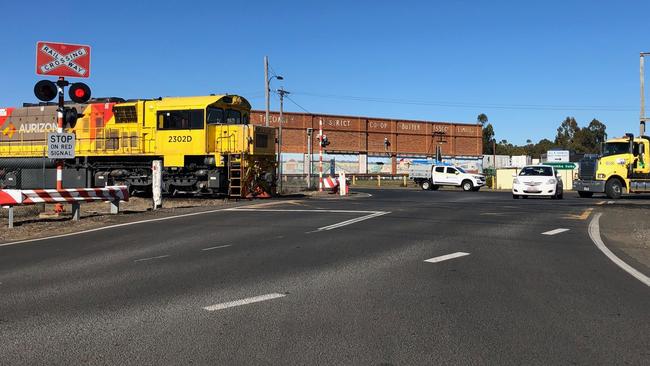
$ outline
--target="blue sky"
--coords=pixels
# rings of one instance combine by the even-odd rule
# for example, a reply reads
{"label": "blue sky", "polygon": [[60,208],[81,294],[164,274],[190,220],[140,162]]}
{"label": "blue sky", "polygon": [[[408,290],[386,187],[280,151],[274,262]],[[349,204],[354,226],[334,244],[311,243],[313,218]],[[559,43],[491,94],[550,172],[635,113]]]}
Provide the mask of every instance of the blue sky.
{"label": "blue sky", "polygon": [[[172,95],[199,95],[211,93],[241,93],[258,109],[264,109],[263,57],[268,54],[273,70],[286,80],[273,82],[273,89],[283,85],[295,102],[310,112],[445,121],[474,122],[479,112],[487,114],[499,138],[515,143],[554,137],[556,128],[566,116],[574,116],[583,127],[594,117],[607,124],[609,136],[638,131],[639,87],[639,51],[650,51],[650,1],[495,1],[251,1],[247,2],[183,1],[134,2],[122,5],[115,2],[65,2],[65,24],[57,28],[52,2],[28,1],[3,3],[1,75],[0,106],[14,106],[26,101],[36,101],[31,91],[39,77],[34,73],[35,43],[40,40],[87,44],[93,46],[91,78],[87,81],[96,96],[120,96],[126,98],[147,98]],[[285,110],[302,111],[288,100]],[[273,96],[272,109],[278,108],[278,96]]]}

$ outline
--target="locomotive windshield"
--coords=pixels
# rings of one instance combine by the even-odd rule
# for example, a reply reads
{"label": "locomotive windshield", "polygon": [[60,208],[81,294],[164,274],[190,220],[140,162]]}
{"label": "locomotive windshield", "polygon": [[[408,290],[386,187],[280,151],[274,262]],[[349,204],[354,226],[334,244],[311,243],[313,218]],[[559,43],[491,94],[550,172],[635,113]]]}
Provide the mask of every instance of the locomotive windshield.
{"label": "locomotive windshield", "polygon": [[238,110],[230,109],[224,110],[220,108],[210,107],[207,110],[207,124],[242,124],[242,113]]}
{"label": "locomotive windshield", "polygon": [[218,108],[211,107],[207,108],[207,124],[223,124],[224,122],[224,113],[223,109],[219,108]]}

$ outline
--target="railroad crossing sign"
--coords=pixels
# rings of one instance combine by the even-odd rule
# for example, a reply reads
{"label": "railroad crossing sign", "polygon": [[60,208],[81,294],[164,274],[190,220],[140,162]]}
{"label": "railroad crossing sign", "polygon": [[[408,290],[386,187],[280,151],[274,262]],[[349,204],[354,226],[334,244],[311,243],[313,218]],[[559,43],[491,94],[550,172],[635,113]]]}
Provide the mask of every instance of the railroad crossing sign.
{"label": "railroad crossing sign", "polygon": [[36,55],[36,73],[40,75],[61,76],[84,78],[88,78],[90,74],[90,56],[91,50],[91,46],[48,42],[37,42]]}

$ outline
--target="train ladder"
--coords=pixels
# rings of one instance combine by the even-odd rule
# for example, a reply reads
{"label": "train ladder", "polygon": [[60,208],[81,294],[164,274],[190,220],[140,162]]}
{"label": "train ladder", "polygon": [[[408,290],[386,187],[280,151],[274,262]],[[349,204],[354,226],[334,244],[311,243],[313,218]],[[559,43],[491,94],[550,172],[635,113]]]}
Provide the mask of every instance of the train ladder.
{"label": "train ladder", "polygon": [[228,177],[229,179],[228,194],[229,197],[243,197],[242,185],[243,161],[241,154],[228,154]]}

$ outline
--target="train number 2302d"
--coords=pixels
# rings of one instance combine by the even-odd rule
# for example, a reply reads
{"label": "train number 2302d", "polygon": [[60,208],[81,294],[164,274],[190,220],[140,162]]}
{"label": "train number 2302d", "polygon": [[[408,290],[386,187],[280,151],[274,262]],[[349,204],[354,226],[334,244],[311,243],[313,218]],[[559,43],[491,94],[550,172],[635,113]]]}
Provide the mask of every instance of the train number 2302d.
{"label": "train number 2302d", "polygon": [[173,136],[169,136],[169,138],[168,142],[191,142],[192,140],[192,136],[181,136],[171,135]]}

